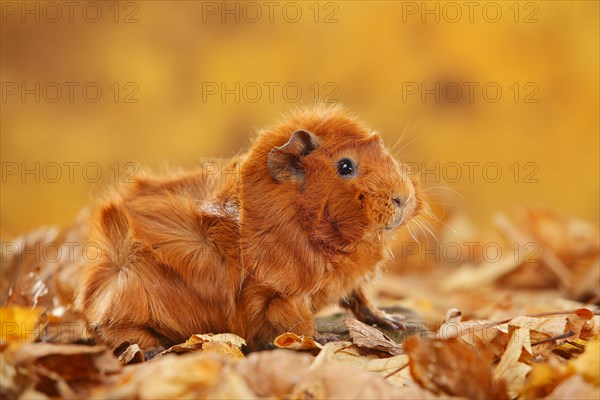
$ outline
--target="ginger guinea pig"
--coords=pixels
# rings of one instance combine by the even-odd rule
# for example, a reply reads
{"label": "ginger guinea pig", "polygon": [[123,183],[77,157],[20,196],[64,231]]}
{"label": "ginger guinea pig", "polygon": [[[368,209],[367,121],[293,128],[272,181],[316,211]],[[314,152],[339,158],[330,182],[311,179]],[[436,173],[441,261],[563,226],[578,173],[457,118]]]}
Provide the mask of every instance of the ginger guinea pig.
{"label": "ginger guinea pig", "polygon": [[98,339],[114,347],[125,341],[135,342],[144,348],[168,346],[185,341],[191,334],[232,332],[246,339],[251,350],[270,344],[277,335],[287,331],[314,336],[313,313],[328,305],[338,303],[351,310],[362,322],[395,328],[402,327],[397,320],[375,308],[365,296],[363,285],[372,279],[386,257],[386,248],[390,233],[424,209],[418,184],[386,150],[379,136],[340,108],[320,105],[299,111],[283,122],[261,131],[248,151],[224,163],[221,171],[215,173],[214,162],[197,170],[168,177],[143,176],[117,190],[93,212],[90,241],[101,247],[100,260],[87,266],[76,296],[76,306],[86,317]]}

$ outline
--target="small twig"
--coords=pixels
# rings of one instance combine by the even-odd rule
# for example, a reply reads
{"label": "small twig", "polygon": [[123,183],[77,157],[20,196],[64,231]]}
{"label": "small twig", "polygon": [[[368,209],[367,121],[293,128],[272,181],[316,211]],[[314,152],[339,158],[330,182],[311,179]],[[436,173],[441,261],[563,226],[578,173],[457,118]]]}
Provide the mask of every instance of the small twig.
{"label": "small twig", "polygon": [[[534,318],[549,316],[560,315],[565,315],[576,314],[574,309],[569,311],[556,311],[537,313],[525,315],[525,317]],[[509,322],[515,318],[511,318],[506,320],[494,322],[493,324],[501,325],[502,324]],[[600,311],[592,311],[594,315],[600,315]]]}
{"label": "small twig", "polygon": [[569,337],[575,335],[575,332],[571,330],[567,332],[557,336],[542,340],[537,342],[531,343],[531,347],[535,346],[549,342],[561,339],[564,339]]}
{"label": "small twig", "polygon": [[356,357],[357,355],[345,350],[354,347],[352,346],[356,346],[354,344],[350,344],[350,345],[345,346],[338,349],[333,353],[338,353],[350,355]]}
{"label": "small twig", "polygon": [[392,372],[388,374],[383,378],[386,379],[394,375],[399,372],[403,369],[407,367],[409,364],[410,363],[406,363],[406,364],[398,368]]}

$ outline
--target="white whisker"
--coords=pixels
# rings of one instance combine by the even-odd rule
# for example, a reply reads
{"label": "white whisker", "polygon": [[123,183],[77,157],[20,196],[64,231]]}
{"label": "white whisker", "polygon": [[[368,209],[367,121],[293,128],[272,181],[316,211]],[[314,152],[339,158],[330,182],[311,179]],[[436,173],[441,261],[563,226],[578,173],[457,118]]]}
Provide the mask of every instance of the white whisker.
{"label": "white whisker", "polygon": [[419,240],[418,240],[416,235],[413,229],[412,222],[412,220],[406,224],[406,226],[409,233],[409,234],[414,241],[418,244],[419,244]]}
{"label": "white whisker", "polygon": [[[395,150],[398,144],[402,142],[403,139],[408,139],[409,135],[413,131],[414,127],[416,127],[417,124],[416,121],[413,127],[410,126],[410,123],[408,123],[401,134],[399,138],[394,144],[391,148],[390,152],[395,154]],[[406,147],[406,145],[401,148],[399,152]]]}
{"label": "white whisker", "polygon": [[438,186],[427,187],[421,190],[425,193],[435,190],[440,189],[446,190],[458,196],[462,199],[464,200],[465,198],[459,192],[449,187],[440,185]]}
{"label": "white whisker", "polygon": [[[432,230],[434,228],[430,225],[432,229],[430,229],[427,225],[428,222],[423,219],[419,219],[418,221],[433,237],[436,241],[439,241],[436,235],[435,235]],[[418,216],[417,218],[419,218]]]}

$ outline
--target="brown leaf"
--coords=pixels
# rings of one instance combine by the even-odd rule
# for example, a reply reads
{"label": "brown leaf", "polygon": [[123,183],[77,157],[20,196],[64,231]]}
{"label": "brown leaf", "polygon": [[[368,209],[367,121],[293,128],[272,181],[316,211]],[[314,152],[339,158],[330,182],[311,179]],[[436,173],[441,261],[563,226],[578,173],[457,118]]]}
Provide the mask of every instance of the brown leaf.
{"label": "brown leaf", "polygon": [[510,397],[513,398],[517,397],[524,385],[526,376],[532,368],[528,364],[521,362],[522,354],[526,353],[525,358],[531,359],[532,355],[531,345],[531,341],[528,329],[521,327],[515,327],[508,325],[511,333],[507,348],[502,356],[498,365],[494,371],[493,376],[494,381],[499,382],[505,382],[507,385],[507,390]]}
{"label": "brown leaf", "polygon": [[411,374],[416,382],[426,389],[436,393],[442,392],[450,395],[467,397],[474,399],[486,399],[490,398],[503,399],[508,399],[505,386],[502,382],[494,383],[492,379],[492,358],[490,353],[483,350],[478,351],[473,347],[461,340],[443,340],[435,339],[423,341],[417,336],[410,336],[404,344],[404,348],[408,355]]}
{"label": "brown leaf", "polygon": [[108,349],[100,346],[65,345],[42,343],[33,343],[21,346],[11,355],[10,362],[17,367],[25,369],[37,380],[36,389],[50,396],[70,397],[74,393],[85,392],[93,386],[103,382],[106,375],[116,373],[121,370],[121,366]]}
{"label": "brown leaf", "polygon": [[6,302],[6,305],[16,305],[33,308],[37,306],[40,298],[48,294],[48,289],[44,282],[40,280],[37,270],[18,278],[10,288]]}
{"label": "brown leaf", "polygon": [[250,388],[254,392],[260,397],[270,397],[283,398],[291,393],[295,387],[308,373],[312,358],[309,354],[280,349],[276,349],[271,351],[251,353],[244,361],[237,364],[235,368],[238,373],[244,378]]}
{"label": "brown leaf", "polygon": [[235,334],[227,333],[221,334],[197,334],[193,335],[184,343],[176,345],[156,355],[153,359],[158,359],[168,354],[173,353],[177,354],[197,351],[200,350],[218,353],[230,359],[239,359],[244,357],[241,351],[241,347],[246,344],[245,340]]}
{"label": "brown leaf", "polygon": [[336,342],[331,342],[326,344],[312,363],[311,368],[315,368],[322,364],[335,363],[351,365],[365,369],[370,361],[379,359],[378,355],[373,352],[370,354],[364,354],[364,351],[361,352],[360,348],[350,342],[340,341]]}
{"label": "brown leaf", "polygon": [[0,304],[7,304],[9,287],[13,288],[11,300],[12,304],[31,305],[36,304],[47,311],[51,310],[55,307],[69,304],[73,299],[75,289],[79,281],[85,259],[83,253],[86,242],[85,237],[88,227],[86,219],[88,210],[84,209],[72,224],[61,230],[56,227],[44,227],[20,236],[5,244],[7,252],[3,261],[3,267],[0,271]]}
{"label": "brown leaf", "polygon": [[517,217],[521,220],[523,224],[535,239],[554,252],[562,260],[568,265],[572,264],[575,259],[597,255],[600,250],[599,245],[599,235],[597,226],[589,222],[573,218],[563,216],[548,209],[536,208],[523,208],[517,213]]}
{"label": "brown leaf", "polygon": [[123,350],[119,352],[117,358],[119,362],[123,365],[134,364],[144,362],[144,351],[140,348],[138,344],[130,344]]}
{"label": "brown leaf", "polygon": [[593,321],[594,313],[590,310],[586,308],[580,308],[576,310],[575,309],[574,314],[567,316],[567,326],[564,331],[570,331],[574,332],[574,338],[579,338],[583,330],[589,325],[589,321]]}
{"label": "brown leaf", "polygon": [[278,336],[273,342],[276,347],[284,349],[295,350],[310,350],[321,349],[324,347],[318,343],[312,338],[301,335],[297,335],[291,332],[287,332]]}
{"label": "brown leaf", "polygon": [[343,321],[349,330],[350,337],[355,345],[362,347],[386,352],[393,355],[403,354],[404,352],[401,345],[395,342],[387,336],[377,329],[352,318],[347,318]]}

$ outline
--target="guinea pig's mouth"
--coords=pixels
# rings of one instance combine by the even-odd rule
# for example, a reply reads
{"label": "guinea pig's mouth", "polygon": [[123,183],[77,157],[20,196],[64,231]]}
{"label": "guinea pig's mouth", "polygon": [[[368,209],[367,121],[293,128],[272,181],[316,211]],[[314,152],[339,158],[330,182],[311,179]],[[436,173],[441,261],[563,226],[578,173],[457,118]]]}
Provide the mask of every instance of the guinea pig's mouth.
{"label": "guinea pig's mouth", "polygon": [[393,230],[404,223],[404,216],[402,215],[399,216],[401,217],[396,218],[392,223],[383,227],[384,230],[389,231]]}
{"label": "guinea pig's mouth", "polygon": [[383,229],[387,231],[393,230],[399,226],[406,223],[414,216],[415,210],[414,206],[411,206],[410,200],[412,196],[410,196],[405,203],[401,208],[396,214],[396,216],[393,221],[389,224],[384,226]]}

